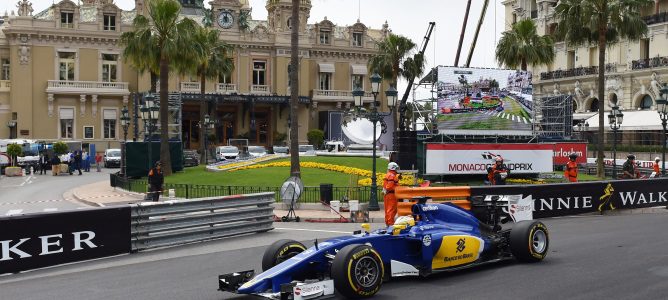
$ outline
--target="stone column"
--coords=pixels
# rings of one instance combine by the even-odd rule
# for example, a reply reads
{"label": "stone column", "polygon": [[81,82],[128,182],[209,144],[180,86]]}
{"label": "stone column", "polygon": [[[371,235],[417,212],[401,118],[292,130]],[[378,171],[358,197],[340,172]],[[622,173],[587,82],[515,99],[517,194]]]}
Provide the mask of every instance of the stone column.
{"label": "stone column", "polygon": [[83,116],[85,115],[85,108],[86,96],[87,95],[84,94],[80,95],[80,115]]}
{"label": "stone column", "polygon": [[123,98],[123,99],[122,101],[125,106],[126,104],[127,106],[129,97],[128,95],[124,95]]}
{"label": "stone column", "polygon": [[54,104],[54,95],[50,93],[48,95],[47,93],[48,107],[48,113],[49,117],[51,117],[53,116]]}
{"label": "stone column", "polygon": [[98,95],[91,95],[92,105],[92,116],[95,117],[96,117],[97,110],[97,106],[98,98],[97,100]]}

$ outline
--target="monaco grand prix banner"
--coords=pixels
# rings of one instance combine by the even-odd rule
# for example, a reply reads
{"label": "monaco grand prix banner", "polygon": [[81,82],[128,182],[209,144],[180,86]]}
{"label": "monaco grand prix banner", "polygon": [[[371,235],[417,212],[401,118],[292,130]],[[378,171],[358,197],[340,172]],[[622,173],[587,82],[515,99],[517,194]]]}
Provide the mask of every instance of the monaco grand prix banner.
{"label": "monaco grand prix banner", "polygon": [[66,263],[116,255],[130,252],[130,207],[108,208],[22,215],[0,218],[0,274],[12,273]]}
{"label": "monaco grand prix banner", "polygon": [[536,173],[553,172],[554,144],[441,144],[431,143],[426,145],[426,174],[433,175],[476,174],[487,174],[487,168],[492,166],[497,157],[503,158],[506,165],[511,171],[511,174],[515,173],[518,174],[523,173],[527,174]]}
{"label": "monaco grand prix banner", "polygon": [[501,200],[511,196],[521,199],[530,199],[533,218],[542,218],[604,211],[609,210],[662,206],[668,205],[668,178],[666,179],[650,179],[603,181],[575,183],[533,185],[516,185],[471,187],[471,197],[481,196],[487,199],[491,196],[499,196]]}

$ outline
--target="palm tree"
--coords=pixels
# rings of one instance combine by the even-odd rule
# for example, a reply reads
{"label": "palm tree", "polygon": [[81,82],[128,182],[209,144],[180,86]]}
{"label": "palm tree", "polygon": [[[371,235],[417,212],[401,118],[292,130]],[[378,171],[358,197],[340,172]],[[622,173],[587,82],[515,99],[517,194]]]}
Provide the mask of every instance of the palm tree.
{"label": "palm tree", "polygon": [[377,72],[384,78],[391,78],[391,84],[395,86],[399,77],[405,77],[403,63],[407,58],[412,50],[416,47],[416,44],[406,37],[390,33],[385,39],[377,44],[378,49],[378,53],[370,59],[368,64],[370,70]]}
{"label": "palm tree", "polygon": [[511,30],[503,32],[496,48],[496,60],[501,64],[513,69],[521,68],[522,71],[527,71],[527,65],[537,66],[540,65],[549,65],[553,63],[555,55],[554,48],[554,44],[550,36],[538,36],[535,23],[529,19],[525,19],[514,24]]}
{"label": "palm tree", "polygon": [[[647,26],[641,17],[640,10],[652,4],[652,0],[561,0],[555,9],[555,15],[558,20],[556,33],[557,37],[562,38],[571,46],[575,46],[593,43],[597,43],[599,52],[598,79],[598,99],[604,99],[605,85],[605,59],[606,47],[616,42],[621,38],[629,40],[638,40],[647,34]],[[598,178],[604,178],[603,152],[604,144],[604,105],[599,105],[598,114],[599,120],[597,150],[597,174]]]}
{"label": "palm tree", "polygon": [[[159,53],[152,42],[147,42],[153,40],[153,32],[149,30],[140,32],[130,31],[122,33],[120,40],[120,44],[124,47],[122,54],[124,62],[128,63],[141,74],[147,71],[150,73],[150,91],[155,94],[159,65]],[[147,26],[149,21],[144,15],[137,15],[133,21],[133,28],[143,28]]]}
{"label": "palm tree", "polygon": [[178,70],[184,70],[189,66],[197,64],[201,52],[197,51],[191,42],[191,37],[198,25],[192,20],[188,18],[179,19],[181,6],[177,0],[148,0],[148,17],[138,14],[133,21],[134,31],[126,35],[125,40],[127,44],[124,54],[131,63],[142,68],[159,74],[160,86],[160,138],[161,142],[160,151],[160,160],[162,164],[164,174],[168,177],[172,172],[169,145],[169,127],[168,83],[170,66]]}
{"label": "palm tree", "polygon": [[299,12],[300,0],[292,0],[291,33],[291,55],[290,70],[289,74],[290,78],[290,130],[289,134],[290,138],[290,145],[291,165],[290,170],[291,176],[295,176],[300,177],[300,166],[298,145],[298,128],[299,124],[298,119],[299,79],[299,58],[298,54],[299,46],[299,26],[300,22],[299,17]]}
{"label": "palm tree", "polygon": [[[200,110],[200,123],[205,125],[205,114],[210,114],[209,103],[205,100],[206,83],[206,79],[214,79],[231,74],[234,68],[234,64],[232,58],[233,47],[219,39],[219,31],[217,30],[204,27],[199,27],[193,37],[195,49],[200,52],[201,60],[196,66],[195,72],[200,79],[200,91],[201,95]],[[209,137],[204,135],[204,130],[200,130],[200,153],[201,157],[200,161],[205,164],[205,145],[204,140]]]}

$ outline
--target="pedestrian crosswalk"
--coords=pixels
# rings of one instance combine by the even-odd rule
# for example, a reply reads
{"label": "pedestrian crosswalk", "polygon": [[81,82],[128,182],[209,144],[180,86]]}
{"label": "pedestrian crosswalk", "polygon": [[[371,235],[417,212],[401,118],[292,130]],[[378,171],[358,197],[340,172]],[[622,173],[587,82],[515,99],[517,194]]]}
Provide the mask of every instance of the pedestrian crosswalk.
{"label": "pedestrian crosswalk", "polygon": [[531,120],[527,119],[526,117],[509,114],[505,112],[491,111],[484,111],[483,114],[487,115],[501,118],[509,120],[515,122],[527,124],[531,123]]}

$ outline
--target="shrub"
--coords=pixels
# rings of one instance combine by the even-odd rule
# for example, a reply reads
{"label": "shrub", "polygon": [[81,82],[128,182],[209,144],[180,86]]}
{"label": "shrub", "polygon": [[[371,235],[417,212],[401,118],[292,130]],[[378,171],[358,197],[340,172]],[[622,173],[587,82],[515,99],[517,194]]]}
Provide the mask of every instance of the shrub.
{"label": "shrub", "polygon": [[67,153],[69,149],[68,148],[67,144],[61,141],[60,141],[53,143],[53,150],[56,155],[61,155]]}
{"label": "shrub", "polygon": [[17,157],[22,155],[23,151],[21,146],[17,144],[9,144],[7,147],[7,154],[11,157],[12,161],[12,166],[16,166]]}
{"label": "shrub", "polygon": [[321,145],[323,144],[324,138],[324,133],[322,130],[318,129],[312,129],[314,130],[310,130],[307,134],[307,139],[309,143],[313,145],[315,149],[320,149]]}
{"label": "shrub", "polygon": [[287,138],[287,134],[285,133],[274,132],[274,138],[273,136],[274,141],[274,144],[278,145],[282,145]]}

